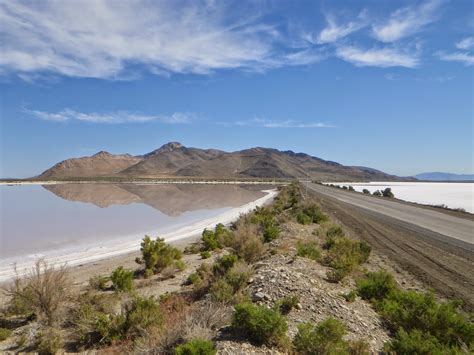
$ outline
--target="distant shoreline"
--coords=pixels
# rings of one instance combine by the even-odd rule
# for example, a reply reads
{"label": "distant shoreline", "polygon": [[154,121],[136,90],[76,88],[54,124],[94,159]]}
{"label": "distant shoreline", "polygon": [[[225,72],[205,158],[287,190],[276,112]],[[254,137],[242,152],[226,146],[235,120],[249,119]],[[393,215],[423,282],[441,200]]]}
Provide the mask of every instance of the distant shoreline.
{"label": "distant shoreline", "polygon": [[196,180],[188,179],[190,180],[176,179],[165,179],[121,180],[76,180],[9,180],[4,179],[0,181],[0,185],[42,185],[65,184],[217,184],[235,184],[242,185],[246,184],[253,185],[287,185],[291,180]]}

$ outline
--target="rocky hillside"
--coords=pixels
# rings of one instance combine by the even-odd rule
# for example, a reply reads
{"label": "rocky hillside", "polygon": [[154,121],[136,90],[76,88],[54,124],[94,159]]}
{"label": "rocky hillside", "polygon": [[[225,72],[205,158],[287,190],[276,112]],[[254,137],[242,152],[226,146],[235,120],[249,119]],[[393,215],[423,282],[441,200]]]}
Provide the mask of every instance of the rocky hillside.
{"label": "rocky hillside", "polygon": [[156,150],[142,156],[114,155],[104,152],[100,152],[93,156],[66,160],[45,171],[37,178],[44,179],[88,177],[147,178],[187,177],[202,178],[304,178],[308,176],[313,179],[328,181],[339,181],[343,180],[358,181],[376,181],[399,180],[400,178],[370,168],[345,166],[335,162],[328,161],[305,154],[260,147],[233,152],[228,152],[212,149],[189,148],[177,143],[169,143]]}

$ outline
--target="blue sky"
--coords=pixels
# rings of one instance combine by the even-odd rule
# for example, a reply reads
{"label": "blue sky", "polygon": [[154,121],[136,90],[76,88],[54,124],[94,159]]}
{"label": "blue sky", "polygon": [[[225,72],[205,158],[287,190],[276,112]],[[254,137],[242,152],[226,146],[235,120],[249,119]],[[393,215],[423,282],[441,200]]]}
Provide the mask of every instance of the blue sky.
{"label": "blue sky", "polygon": [[178,141],[187,146],[220,148],[229,151],[256,146],[289,149],[350,165],[365,165],[403,176],[431,170],[473,174],[474,62],[474,4],[469,0],[381,1],[159,1],[28,1],[6,0],[0,3],[1,177],[25,177],[36,175],[56,162],[71,157],[90,155],[100,150],[118,153],[144,154],[169,141]]}

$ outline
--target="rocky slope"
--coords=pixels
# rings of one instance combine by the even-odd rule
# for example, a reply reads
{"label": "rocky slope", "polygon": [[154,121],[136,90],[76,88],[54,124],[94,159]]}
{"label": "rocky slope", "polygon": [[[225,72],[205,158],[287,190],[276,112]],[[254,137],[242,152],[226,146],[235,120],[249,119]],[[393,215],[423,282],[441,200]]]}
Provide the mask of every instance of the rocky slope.
{"label": "rocky slope", "polygon": [[37,177],[41,179],[90,177],[143,178],[163,178],[182,177],[205,178],[277,178],[284,179],[309,177],[313,179],[328,181],[361,181],[376,181],[399,180],[400,178],[370,168],[345,166],[335,162],[323,160],[306,154],[259,147],[233,152],[228,152],[212,149],[187,148],[179,143],[174,142],[166,144],[160,148],[142,156],[114,155],[104,152],[100,152],[93,156],[66,160],[54,166]]}

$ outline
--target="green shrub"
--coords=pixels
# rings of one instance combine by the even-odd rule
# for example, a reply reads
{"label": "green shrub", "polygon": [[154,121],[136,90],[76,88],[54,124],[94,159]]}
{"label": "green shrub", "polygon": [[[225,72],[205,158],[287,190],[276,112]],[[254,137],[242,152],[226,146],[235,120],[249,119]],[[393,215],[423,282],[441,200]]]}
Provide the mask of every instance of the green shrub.
{"label": "green shrub", "polygon": [[62,338],[60,334],[56,329],[52,328],[46,328],[38,332],[35,339],[36,341],[36,348],[40,354],[56,354],[63,347],[63,343]]}
{"label": "green shrub", "polygon": [[223,279],[219,279],[213,283],[210,288],[209,293],[212,299],[213,300],[217,302],[227,303],[231,301],[234,295],[234,288],[228,282]]}
{"label": "green shrub", "polygon": [[251,263],[256,261],[261,258],[265,250],[264,244],[259,232],[259,227],[249,222],[247,224],[247,219],[242,218],[236,225],[236,229],[234,232],[234,237],[233,242],[231,246],[236,254],[247,262]]}
{"label": "green shrub", "polygon": [[357,283],[357,292],[363,299],[368,300],[381,300],[391,293],[397,290],[396,282],[392,275],[382,269],[381,271],[375,272],[370,272],[366,274],[364,278],[360,279]]}
{"label": "green shrub", "polygon": [[336,225],[332,225],[334,226],[329,227],[327,231],[326,232],[326,237],[331,238],[340,237],[344,237],[345,235],[345,234],[343,230],[340,226]]}
{"label": "green shrub", "polygon": [[370,194],[370,191],[366,189],[364,189],[361,191],[365,194]]}
{"label": "green shrub", "polygon": [[153,297],[146,298],[144,297],[135,297],[132,302],[125,306],[125,333],[130,337],[137,337],[145,334],[147,330],[154,326],[158,326],[162,324],[163,318],[159,305]]}
{"label": "green shrub", "polygon": [[342,295],[344,299],[348,302],[354,302],[356,298],[357,294],[357,292],[353,290],[349,292]]}
{"label": "green shrub", "polygon": [[0,341],[6,340],[11,334],[11,330],[10,330],[6,328],[0,328]]}
{"label": "green shrub", "polygon": [[216,350],[212,341],[201,339],[194,339],[184,344],[180,345],[175,348],[175,355],[212,355],[216,354]]}
{"label": "green shrub", "polygon": [[94,276],[89,279],[89,283],[90,287],[94,289],[103,291],[107,289],[107,282],[109,281],[109,277],[104,275],[98,275]]}
{"label": "green shrub", "polygon": [[345,326],[339,321],[333,318],[329,318],[315,326],[310,323],[306,323],[298,325],[298,332],[295,337],[293,342],[296,350],[299,354],[309,355],[312,354],[341,354],[347,352],[348,344],[342,339],[345,334]]}
{"label": "green shrub", "polygon": [[337,283],[341,281],[347,276],[350,274],[350,269],[346,267],[339,267],[341,268],[336,268],[328,271],[326,275],[327,280],[330,282]]}
{"label": "green shrub", "polygon": [[211,257],[211,253],[210,252],[206,250],[207,251],[202,251],[201,254],[200,253],[202,259],[207,259]]}
{"label": "green shrub", "polygon": [[397,291],[389,294],[377,307],[382,317],[389,325],[392,330],[397,331],[402,329],[408,332],[414,330],[418,330],[434,336],[440,343],[447,346],[455,347],[465,344],[468,346],[474,346],[474,324],[470,323],[457,309],[458,305],[454,302],[438,303],[432,292],[422,293],[411,291]]}
{"label": "green shrub", "polygon": [[251,275],[252,271],[250,267],[244,262],[238,261],[226,272],[225,277],[226,282],[233,287],[234,293],[246,286]]}
{"label": "green shrub", "polygon": [[296,247],[298,257],[299,256],[314,260],[318,260],[320,256],[320,251],[317,243],[315,242],[304,242],[298,241]]}
{"label": "green shrub", "polygon": [[382,193],[378,190],[374,191],[372,194],[375,196],[382,196]]}
{"label": "green shrub", "polygon": [[354,187],[353,186],[349,186],[348,189],[350,191],[355,191]]}
{"label": "green shrub", "polygon": [[214,231],[205,229],[202,234],[203,250],[210,251],[222,248],[231,244],[233,239],[233,235],[231,231],[227,229],[224,225],[219,223],[215,227]]}
{"label": "green shrub", "polygon": [[196,243],[189,245],[185,247],[184,252],[184,254],[195,254],[199,253],[200,249],[200,248]]}
{"label": "green shrub", "polygon": [[232,254],[228,254],[223,256],[217,260],[215,264],[213,266],[213,270],[216,275],[224,275],[228,270],[234,266],[238,259],[237,255]]}
{"label": "green shrub", "polygon": [[392,193],[391,188],[388,188],[388,187],[384,189],[381,193],[383,197],[393,198],[394,196],[393,191]]}
{"label": "green shrub", "polygon": [[312,218],[308,215],[301,211],[297,214],[296,218],[297,222],[304,225],[308,225],[312,223]]}
{"label": "green shrub", "polygon": [[278,300],[275,304],[275,309],[279,312],[284,315],[287,315],[294,308],[298,305],[299,301],[299,296],[295,295],[290,295]]}
{"label": "green shrub", "polygon": [[365,340],[359,339],[359,340],[348,341],[348,349],[349,355],[369,355],[372,353],[370,347],[370,346]]}
{"label": "green shrub", "polygon": [[153,240],[148,236],[145,236],[141,244],[141,248],[142,258],[138,258],[137,263],[145,263],[145,277],[155,274],[161,271],[166,267],[173,265],[174,262],[182,258],[182,254],[180,250],[165,243],[164,239],[160,238]]}
{"label": "green shrub", "polygon": [[133,280],[134,272],[131,270],[127,270],[120,266],[119,265],[112,273],[110,277],[114,289],[119,292],[130,292],[133,288]]}
{"label": "green shrub", "polygon": [[385,350],[388,352],[392,352],[398,354],[410,354],[431,355],[460,354],[463,352],[457,347],[450,348],[440,343],[437,338],[427,333],[417,330],[413,330],[407,333],[405,330],[401,329],[392,340],[385,344]]}
{"label": "green shrub", "polygon": [[196,285],[200,285],[203,281],[199,275],[198,273],[194,272],[189,275],[186,282],[189,286],[189,284]]}
{"label": "green shrub", "polygon": [[259,306],[248,303],[241,303],[235,306],[235,310],[232,321],[232,329],[237,335],[246,337],[249,340],[258,344],[265,344],[270,346],[275,345],[281,345],[287,340],[286,333],[288,328],[286,320],[279,312],[269,309],[264,306]]}
{"label": "green shrub", "polygon": [[264,240],[267,243],[272,241],[273,240],[277,239],[280,235],[280,230],[278,226],[273,224],[269,224],[271,225],[264,226],[263,234]]}

